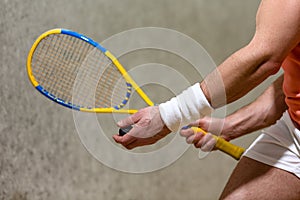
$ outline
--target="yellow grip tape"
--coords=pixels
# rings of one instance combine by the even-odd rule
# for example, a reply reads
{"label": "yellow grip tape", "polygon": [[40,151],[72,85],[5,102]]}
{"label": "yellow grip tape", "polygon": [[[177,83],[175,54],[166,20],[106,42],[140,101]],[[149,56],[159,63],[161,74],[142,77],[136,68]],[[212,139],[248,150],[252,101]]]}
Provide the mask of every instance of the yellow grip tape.
{"label": "yellow grip tape", "polygon": [[[219,150],[220,150],[236,159],[237,160],[239,160],[243,153],[244,153],[245,149],[236,145],[233,144],[227,141],[222,138],[212,134],[213,137],[216,141],[215,147]],[[195,134],[199,132],[204,133],[202,134],[207,134],[207,132],[202,129],[198,127],[191,127]]]}

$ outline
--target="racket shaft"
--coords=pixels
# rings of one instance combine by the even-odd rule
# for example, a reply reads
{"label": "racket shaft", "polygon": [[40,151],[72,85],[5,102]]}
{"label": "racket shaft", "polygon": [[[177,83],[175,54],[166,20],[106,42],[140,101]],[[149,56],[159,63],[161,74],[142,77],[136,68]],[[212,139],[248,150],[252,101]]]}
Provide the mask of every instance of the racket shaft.
{"label": "racket shaft", "polygon": [[[237,160],[239,160],[245,150],[244,148],[237,146],[231,143],[230,143],[222,138],[214,135],[212,135],[215,140],[216,140],[216,144],[215,147],[219,150],[220,150],[225,153],[229,155]],[[191,127],[194,131],[195,135],[198,132],[200,132],[204,134],[207,134],[207,132],[200,128],[196,127]]]}

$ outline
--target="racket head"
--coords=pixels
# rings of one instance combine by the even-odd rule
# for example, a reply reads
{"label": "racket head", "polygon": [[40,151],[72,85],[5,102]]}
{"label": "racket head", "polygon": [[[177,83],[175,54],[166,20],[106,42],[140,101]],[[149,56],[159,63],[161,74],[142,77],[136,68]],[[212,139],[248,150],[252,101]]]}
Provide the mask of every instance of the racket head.
{"label": "racket head", "polygon": [[32,84],[38,91],[51,100],[66,107],[76,110],[88,112],[96,112],[109,113],[113,112],[124,113],[135,113],[137,110],[130,110],[122,109],[127,103],[131,95],[133,89],[137,91],[140,95],[149,105],[153,104],[146,94],[139,88],[116,58],[107,50],[99,44],[91,39],[81,34],[65,29],[53,29],[42,34],[34,43],[28,54],[27,63],[27,68],[28,76]]}

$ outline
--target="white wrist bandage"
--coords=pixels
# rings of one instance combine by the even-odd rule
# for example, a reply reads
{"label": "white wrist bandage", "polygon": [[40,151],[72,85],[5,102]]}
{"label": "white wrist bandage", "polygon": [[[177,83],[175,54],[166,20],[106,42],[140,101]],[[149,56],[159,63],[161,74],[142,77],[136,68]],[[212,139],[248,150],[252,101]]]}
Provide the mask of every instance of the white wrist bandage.
{"label": "white wrist bandage", "polygon": [[172,131],[176,131],[182,126],[186,125],[191,122],[196,120],[206,115],[209,115],[213,110],[206,98],[201,88],[199,83],[195,84],[184,91],[179,95],[166,102],[159,105],[159,109],[162,119],[167,127]]}

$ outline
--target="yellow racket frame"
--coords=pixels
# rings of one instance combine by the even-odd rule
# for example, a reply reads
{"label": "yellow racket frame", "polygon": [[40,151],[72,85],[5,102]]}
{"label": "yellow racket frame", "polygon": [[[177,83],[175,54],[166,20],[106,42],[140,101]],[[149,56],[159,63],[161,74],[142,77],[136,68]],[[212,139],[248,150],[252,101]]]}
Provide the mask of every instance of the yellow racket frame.
{"label": "yellow racket frame", "polygon": [[91,39],[83,35],[79,34],[75,32],[64,29],[54,29],[47,31],[39,36],[32,46],[29,52],[27,60],[27,71],[29,79],[34,87],[44,94],[46,96],[52,100],[64,106],[85,112],[102,113],[125,113],[132,114],[137,112],[137,110],[131,109],[128,110],[124,109],[117,109],[112,107],[108,108],[81,108],[75,107],[67,103],[60,100],[59,101],[41,90],[41,87],[35,78],[32,73],[31,64],[32,59],[34,52],[38,46],[41,41],[46,37],[53,34],[67,34],[78,38],[83,40],[99,49],[101,51],[110,59],[120,72],[126,81],[132,85],[132,87],[149,106],[153,106],[154,104],[150,99],[144,92],[136,83],[130,76],[125,69],[117,59],[115,56],[114,56],[107,50],[99,44],[95,42]]}
{"label": "yellow racket frame", "polygon": [[[31,63],[34,52],[38,46],[41,41],[46,37],[52,34],[68,34],[83,40],[89,43],[94,46],[100,50],[110,59],[120,72],[126,81],[132,85],[132,87],[149,106],[153,106],[154,104],[150,99],[144,92],[136,83],[130,76],[125,69],[117,59],[116,57],[112,55],[109,51],[91,39],[83,35],[79,34],[75,32],[64,29],[52,29],[40,35],[34,43],[31,48],[28,55],[27,60],[27,71],[29,79],[34,87],[46,96],[52,100],[60,104],[70,108],[85,112],[102,113],[123,113],[132,114],[137,112],[137,110],[131,109],[128,110],[124,109],[116,109],[112,107],[108,108],[90,108],[92,109],[75,107],[61,100],[49,95],[46,91],[45,93],[42,88],[32,74]],[[238,160],[244,152],[244,149],[232,144],[217,136],[213,135],[216,140],[216,148],[228,154],[234,158]],[[192,127],[194,133],[201,132],[207,134],[202,128]]]}

